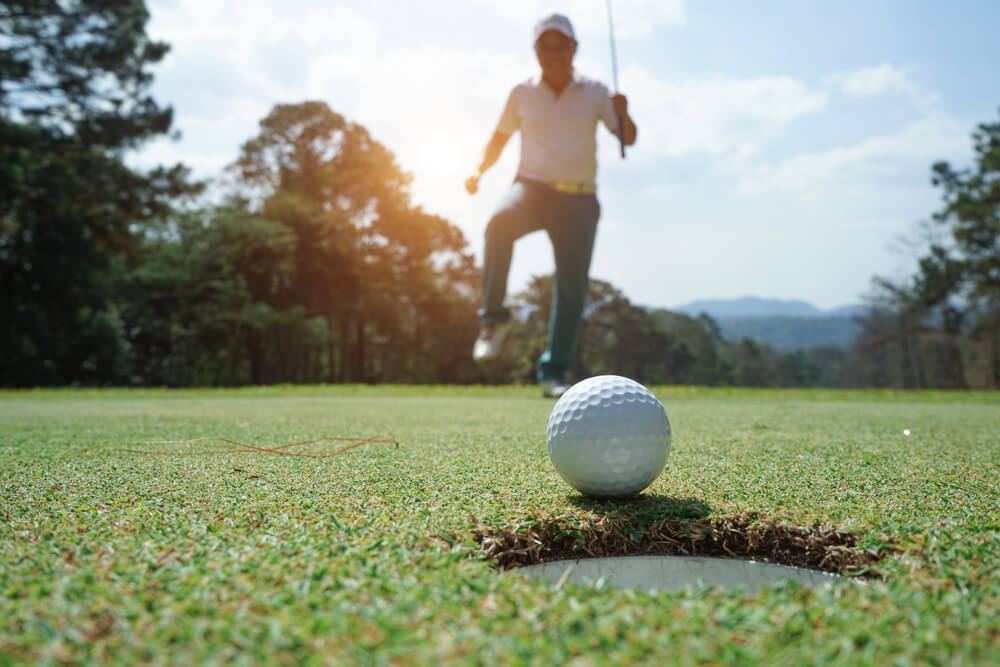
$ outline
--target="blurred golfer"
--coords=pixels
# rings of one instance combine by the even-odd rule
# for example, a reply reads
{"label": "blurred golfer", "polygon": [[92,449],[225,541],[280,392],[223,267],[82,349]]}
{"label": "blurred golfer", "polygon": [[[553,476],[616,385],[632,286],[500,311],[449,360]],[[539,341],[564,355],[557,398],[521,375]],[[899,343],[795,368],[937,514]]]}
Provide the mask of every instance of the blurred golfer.
{"label": "blurred golfer", "polygon": [[624,120],[622,141],[629,146],[635,142],[637,128],[628,114],[626,97],[611,93],[605,85],[578,75],[572,64],[578,45],[569,19],[557,13],[542,19],[534,28],[534,48],[542,74],[513,88],[477,172],[464,183],[469,194],[476,193],[481,175],[496,163],[513,132],[521,131],[521,161],[514,182],[489,222],[485,234],[483,281],[483,308],[478,312],[482,327],[472,355],[479,364],[497,359],[511,327],[511,316],[504,304],[514,241],[538,229],[547,231],[553,247],[556,269],[547,348],[538,361],[536,374],[546,396],[558,397],[568,389],[567,372],[577,344],[588,287],[588,277],[600,208],[596,195],[596,129],[599,121],[616,135],[619,116]]}

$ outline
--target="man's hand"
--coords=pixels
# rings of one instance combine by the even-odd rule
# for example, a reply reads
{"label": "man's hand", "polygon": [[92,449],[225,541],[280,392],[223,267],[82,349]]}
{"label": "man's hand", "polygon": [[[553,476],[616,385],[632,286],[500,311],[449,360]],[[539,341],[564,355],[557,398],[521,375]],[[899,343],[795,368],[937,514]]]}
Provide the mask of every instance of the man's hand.
{"label": "man's hand", "polygon": [[627,99],[623,94],[615,93],[610,96],[615,114],[618,118],[621,125],[621,130],[624,136],[621,137],[622,141],[625,146],[630,146],[634,144],[637,136],[637,129],[635,124],[628,113],[628,103]]}
{"label": "man's hand", "polygon": [[627,98],[623,95],[619,93],[611,95],[614,110],[616,115],[624,118],[628,117],[628,107]]}
{"label": "man's hand", "polygon": [[511,135],[500,132],[495,132],[491,138],[484,152],[484,156],[482,162],[476,171],[465,182],[465,189],[471,195],[477,193],[480,177],[498,160],[503,149]]}

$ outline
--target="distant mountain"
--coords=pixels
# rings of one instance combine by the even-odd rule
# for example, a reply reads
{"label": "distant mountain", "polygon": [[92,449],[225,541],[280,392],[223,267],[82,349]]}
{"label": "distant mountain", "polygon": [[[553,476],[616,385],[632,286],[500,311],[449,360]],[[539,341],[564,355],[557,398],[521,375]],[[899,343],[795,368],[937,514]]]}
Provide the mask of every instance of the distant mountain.
{"label": "distant mountain", "polygon": [[671,309],[675,311],[694,316],[706,313],[714,319],[736,317],[796,316],[802,317],[822,316],[822,311],[805,301],[768,299],[749,296],[735,299],[721,299],[699,300]]}
{"label": "distant mountain", "polygon": [[824,311],[805,301],[769,299],[754,297],[731,299],[701,300],[670,309],[695,317],[703,313],[708,314],[719,326],[725,339],[736,341],[746,337],[766,344],[776,349],[789,350],[817,347],[847,347],[853,342],[860,330],[854,318],[867,312],[868,307],[861,304],[850,304]]}
{"label": "distant mountain", "polygon": [[697,300],[681,306],[670,308],[671,310],[693,316],[705,313],[714,319],[768,317],[818,317],[841,316],[852,317],[867,311],[867,306],[860,304],[853,304],[841,306],[825,311],[805,301],[772,299],[748,296],[734,299],[717,299]]}

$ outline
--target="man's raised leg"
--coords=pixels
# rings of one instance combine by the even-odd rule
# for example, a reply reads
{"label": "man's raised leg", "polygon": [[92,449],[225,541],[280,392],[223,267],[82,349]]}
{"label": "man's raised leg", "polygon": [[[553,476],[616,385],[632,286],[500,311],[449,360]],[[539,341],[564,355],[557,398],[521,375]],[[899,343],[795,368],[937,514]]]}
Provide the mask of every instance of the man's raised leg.
{"label": "man's raised leg", "polygon": [[510,327],[510,313],[505,304],[508,277],[515,241],[525,235],[542,228],[543,200],[534,185],[515,182],[488,223],[485,235],[483,267],[483,306],[477,313],[483,326],[474,347],[473,356],[477,362],[484,363],[496,359],[500,354]]}

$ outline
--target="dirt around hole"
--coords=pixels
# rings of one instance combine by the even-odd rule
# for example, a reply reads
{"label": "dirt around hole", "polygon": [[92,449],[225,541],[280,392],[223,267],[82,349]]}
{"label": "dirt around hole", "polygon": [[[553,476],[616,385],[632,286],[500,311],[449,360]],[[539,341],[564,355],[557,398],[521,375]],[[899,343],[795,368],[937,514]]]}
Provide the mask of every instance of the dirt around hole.
{"label": "dirt around hole", "polygon": [[743,513],[721,518],[664,518],[640,527],[623,517],[610,514],[589,521],[577,516],[556,517],[537,515],[511,527],[499,529],[481,527],[472,532],[481,556],[502,570],[557,560],[620,556],[657,555],[705,556],[769,562],[870,579],[882,577],[875,564],[894,553],[888,547],[868,548],[860,546],[858,537],[826,524],[802,526],[749,513]]}

